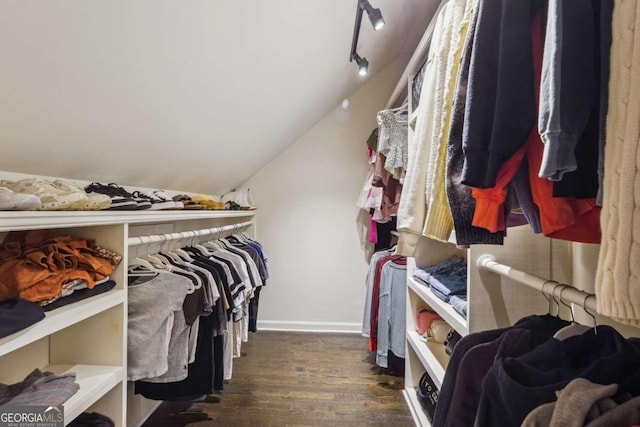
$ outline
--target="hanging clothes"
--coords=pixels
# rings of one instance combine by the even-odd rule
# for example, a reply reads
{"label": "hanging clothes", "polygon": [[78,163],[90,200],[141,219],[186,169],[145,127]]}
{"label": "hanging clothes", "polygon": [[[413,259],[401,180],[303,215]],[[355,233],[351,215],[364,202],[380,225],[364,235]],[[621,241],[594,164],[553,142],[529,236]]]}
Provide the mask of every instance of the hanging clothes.
{"label": "hanging clothes", "polygon": [[444,74],[441,70],[446,69],[446,55],[449,49],[446,39],[443,35],[445,24],[449,19],[449,3],[447,2],[442,8],[437,17],[430,46],[420,98],[420,113],[417,118],[414,135],[408,146],[408,165],[398,211],[398,231],[400,235],[397,252],[402,255],[412,256],[419,238],[422,234],[426,216],[426,181],[429,152],[428,142],[431,138],[432,129],[431,123],[437,111],[435,99],[436,76]]}
{"label": "hanging clothes", "polygon": [[632,396],[640,396],[640,340],[631,339],[626,340],[613,328],[606,326],[598,326],[597,334],[591,329],[581,335],[570,337],[562,341],[551,339],[520,357],[497,359],[484,378],[480,402],[476,416],[476,426],[520,426],[529,413],[542,404],[556,400],[556,391],[562,389],[573,379],[580,377],[599,384],[618,384],[618,393],[628,393]]}
{"label": "hanging clothes", "polygon": [[636,296],[640,285],[637,260],[640,256],[638,250],[640,239],[638,232],[638,219],[640,215],[640,175],[638,168],[640,161],[640,99],[636,96],[640,89],[640,76],[631,70],[638,70],[640,66],[640,3],[629,0],[616,1],[613,13],[613,38],[611,48],[611,64],[610,93],[606,135],[604,187],[604,200],[601,220],[602,224],[603,238],[600,249],[596,279],[597,310],[601,314],[627,324],[640,326],[640,299]]}
{"label": "hanging clothes", "polygon": [[556,317],[548,315],[544,316],[529,316],[520,320],[512,327],[475,333],[462,337],[455,346],[449,362],[440,392],[440,398],[437,405],[433,425],[450,426],[473,426],[476,419],[476,413],[480,400],[483,381],[487,373],[497,359],[501,357],[512,357],[527,353],[552,337],[554,333],[570,323]]}
{"label": "hanging clothes", "polygon": [[[179,252],[165,252],[152,257],[154,262],[161,262],[166,271],[155,272],[135,262],[130,267],[131,282],[128,289],[130,297],[130,338],[135,341],[129,348],[133,353],[129,355],[131,372],[129,380],[136,380],[136,391],[151,399],[170,400],[188,400],[224,389],[224,381],[232,378],[233,358],[240,355],[241,342],[248,340],[249,306],[256,290],[264,286],[268,277],[267,258],[261,245],[243,234],[239,234],[232,237],[184,248]],[[160,347],[150,355],[144,352],[147,346],[141,336],[146,334],[153,337],[154,345]],[[141,327],[141,322],[154,318],[158,327]],[[149,306],[168,308],[149,313]],[[135,353],[136,346],[141,350]]]}

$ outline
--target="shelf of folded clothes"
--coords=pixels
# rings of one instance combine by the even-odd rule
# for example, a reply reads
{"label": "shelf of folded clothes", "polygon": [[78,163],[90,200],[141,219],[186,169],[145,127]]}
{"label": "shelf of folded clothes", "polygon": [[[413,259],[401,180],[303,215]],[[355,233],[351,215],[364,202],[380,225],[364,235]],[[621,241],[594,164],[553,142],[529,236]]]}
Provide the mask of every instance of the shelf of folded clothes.
{"label": "shelf of folded clothes", "polygon": [[444,378],[445,372],[449,357],[446,353],[444,345],[432,339],[428,340],[422,337],[416,331],[407,331],[407,338],[408,342],[433,380],[438,389],[440,389]]}
{"label": "shelf of folded clothes", "polygon": [[120,304],[124,303],[126,295],[124,290],[120,289],[113,289],[105,293],[71,304],[47,312],[42,320],[12,334],[0,339],[0,356],[2,356],[52,334],[62,330],[83,320],[105,311]]}
{"label": "shelf of folded clothes", "polygon": [[461,335],[464,336],[468,334],[468,326],[467,319],[465,318],[449,304],[436,296],[428,285],[411,276],[408,280],[408,286],[417,294],[437,313],[453,328]]}
{"label": "shelf of folded clothes", "polygon": [[79,386],[78,391],[62,404],[64,408],[64,415],[65,425],[69,423],[89,408],[114,387],[124,381],[125,373],[124,367],[96,365],[49,365],[42,370],[52,372],[57,375],[61,375],[69,373],[75,373],[75,381]]}
{"label": "shelf of folded clothes", "polygon": [[403,390],[403,394],[410,410],[413,419],[416,420],[416,425],[422,427],[430,427],[431,423],[427,417],[426,413],[422,407],[418,395],[416,388],[406,388]]}

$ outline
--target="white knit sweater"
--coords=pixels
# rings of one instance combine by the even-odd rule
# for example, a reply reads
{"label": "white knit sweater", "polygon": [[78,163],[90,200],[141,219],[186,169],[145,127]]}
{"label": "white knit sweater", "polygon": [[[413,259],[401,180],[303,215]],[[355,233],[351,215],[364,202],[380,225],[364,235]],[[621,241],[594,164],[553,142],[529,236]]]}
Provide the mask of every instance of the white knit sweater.
{"label": "white knit sweater", "polygon": [[613,21],[609,91],[609,106],[607,120],[607,139],[605,153],[604,197],[601,217],[602,237],[596,280],[597,309],[599,313],[627,324],[640,325],[640,0],[616,0],[613,13]]}
{"label": "white knit sweater", "polygon": [[408,164],[397,216],[397,227],[400,236],[396,253],[407,256],[413,256],[418,240],[422,233],[426,212],[426,198],[425,194],[427,170],[433,119],[435,104],[435,89],[437,70],[443,65],[438,61],[445,60],[446,67],[446,56],[441,52],[448,52],[449,47],[441,44],[441,37],[444,31],[444,26],[448,19],[449,4],[447,3],[442,8],[437,18],[430,46],[425,75],[420,97],[419,112],[416,123],[415,132],[409,142],[408,151]]}

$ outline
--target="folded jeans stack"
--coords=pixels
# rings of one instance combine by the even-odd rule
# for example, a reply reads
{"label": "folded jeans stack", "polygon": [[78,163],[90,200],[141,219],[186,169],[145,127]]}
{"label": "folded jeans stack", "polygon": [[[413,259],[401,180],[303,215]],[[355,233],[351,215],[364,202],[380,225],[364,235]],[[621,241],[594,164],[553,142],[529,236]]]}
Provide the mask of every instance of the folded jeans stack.
{"label": "folded jeans stack", "polygon": [[434,295],[441,299],[445,302],[449,302],[451,297],[455,295],[466,295],[467,291],[467,276],[466,259],[459,257],[452,257],[438,264],[422,268],[416,268],[414,271],[414,277],[429,286]]}

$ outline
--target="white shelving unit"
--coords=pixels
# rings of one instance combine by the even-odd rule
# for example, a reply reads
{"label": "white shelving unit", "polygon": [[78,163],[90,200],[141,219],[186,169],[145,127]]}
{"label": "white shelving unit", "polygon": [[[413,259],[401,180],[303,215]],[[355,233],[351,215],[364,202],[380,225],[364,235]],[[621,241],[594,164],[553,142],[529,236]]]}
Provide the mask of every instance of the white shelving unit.
{"label": "white shelving unit", "polygon": [[124,367],[105,366],[93,365],[49,365],[43,369],[52,372],[58,375],[65,373],[72,372],[76,373],[76,380],[80,388],[79,392],[74,395],[64,403],[65,421],[65,425],[69,423],[110,391],[117,385],[122,382],[122,378],[126,373]]}
{"label": "white shelving unit", "polygon": [[441,388],[445,373],[446,365],[448,361],[448,357],[442,344],[426,340],[414,331],[407,331],[407,341],[412,349],[418,357],[437,387]]}
{"label": "white shelving unit", "polygon": [[416,279],[412,277],[408,277],[408,281],[407,285],[409,289],[416,294],[430,307],[435,311],[453,328],[462,336],[468,335],[468,327],[467,320],[454,309],[451,305],[446,303],[433,294],[429,287],[421,283]]}
{"label": "white shelving unit", "polygon": [[420,404],[416,389],[411,387],[408,387],[403,390],[403,395],[408,405],[410,412],[415,423],[419,426],[427,427],[431,427],[431,424],[428,419]]}
{"label": "white shelving unit", "polygon": [[[412,401],[421,376],[426,371],[439,389],[444,381],[449,356],[445,353],[443,345],[432,341],[425,343],[415,330],[417,313],[426,307],[437,313],[454,329],[463,336],[473,332],[510,325],[525,315],[546,312],[548,303],[540,294],[528,288],[516,284],[510,279],[478,271],[477,260],[481,255],[490,254],[500,259],[509,259],[510,265],[545,277],[568,281],[565,265],[570,265],[570,243],[552,240],[540,235],[533,235],[527,226],[511,228],[503,246],[477,245],[465,250],[457,249],[453,243],[436,241],[424,237],[419,240],[416,257],[408,259],[407,296],[407,356],[405,360],[405,396],[417,426],[428,426],[420,405]],[[429,288],[413,278],[413,268],[433,265],[453,255],[463,256],[467,259],[468,273],[467,283],[468,311],[467,319],[434,295]]]}
{"label": "white shelving unit", "polygon": [[129,254],[128,238],[142,235],[178,232],[224,226],[253,220],[256,211],[204,211],[70,212],[0,212],[0,239],[4,238],[5,232],[41,229],[53,229],[56,235],[67,235],[95,240],[98,245],[115,251],[123,256],[123,260],[111,277],[117,286],[109,292],[47,312],[44,320],[0,340],[0,383],[10,384],[20,381],[36,368],[56,373],[75,372],[79,391],[63,404],[65,411],[65,423],[69,423],[84,411],[94,411],[109,416],[118,427],[140,425],[160,402],[150,401],[130,392],[133,386],[126,381],[127,310],[126,267]]}

